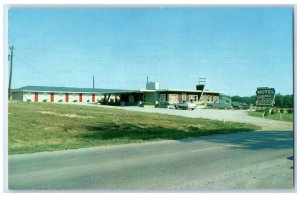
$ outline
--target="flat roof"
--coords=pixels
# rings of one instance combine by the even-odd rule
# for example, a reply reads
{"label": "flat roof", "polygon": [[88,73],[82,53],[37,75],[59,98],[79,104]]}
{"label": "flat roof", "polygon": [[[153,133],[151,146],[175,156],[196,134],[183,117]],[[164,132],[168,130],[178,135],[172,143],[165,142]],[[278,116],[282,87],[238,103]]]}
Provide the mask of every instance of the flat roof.
{"label": "flat roof", "polygon": [[84,88],[66,87],[59,87],[41,86],[26,86],[17,89],[13,89],[12,92],[29,92],[33,91],[42,92],[59,92],[78,93],[118,93],[126,91],[128,91],[130,90],[112,89],[102,89],[94,88],[96,89],[90,88]]}
{"label": "flat roof", "polygon": [[[169,89],[149,90],[144,89],[134,90],[113,89],[111,89],[85,88],[64,87],[60,87],[40,86],[27,86],[16,89],[13,89],[12,92],[33,92],[31,91],[40,92],[58,92],[79,93],[108,93],[106,94],[113,93],[137,93],[158,92],[169,92],[173,93],[178,92],[197,93],[201,93],[203,91],[199,90],[195,90],[177,89]],[[223,92],[215,91],[205,91],[204,89],[203,93],[219,94],[223,94]]]}
{"label": "flat roof", "polygon": [[[183,92],[196,93],[200,93],[203,91],[199,90],[195,90],[179,89],[165,89],[151,90],[147,90],[139,89],[141,90],[137,90],[137,92]],[[215,91],[205,91],[205,90],[202,92],[206,93],[210,93],[223,94],[223,92]]]}

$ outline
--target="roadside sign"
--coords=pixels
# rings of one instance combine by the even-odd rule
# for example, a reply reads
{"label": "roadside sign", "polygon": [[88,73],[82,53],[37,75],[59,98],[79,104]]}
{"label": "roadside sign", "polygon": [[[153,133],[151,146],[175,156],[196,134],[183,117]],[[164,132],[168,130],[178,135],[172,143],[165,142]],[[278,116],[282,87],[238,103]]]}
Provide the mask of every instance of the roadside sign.
{"label": "roadside sign", "polygon": [[275,95],[275,90],[274,88],[262,87],[258,87],[256,93],[256,106],[265,107],[272,107],[274,103]]}

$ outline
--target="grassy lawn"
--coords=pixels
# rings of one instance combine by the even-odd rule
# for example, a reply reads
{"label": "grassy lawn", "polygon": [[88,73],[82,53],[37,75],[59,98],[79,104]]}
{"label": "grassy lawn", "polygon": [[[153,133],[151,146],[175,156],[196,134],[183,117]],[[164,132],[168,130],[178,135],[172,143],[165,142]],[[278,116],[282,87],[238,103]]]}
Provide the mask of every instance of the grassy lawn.
{"label": "grassy lawn", "polygon": [[[293,122],[293,114],[285,113],[283,113],[282,116],[282,121]],[[268,116],[263,117],[265,118],[275,120],[280,120],[280,114],[278,113],[274,114],[268,114]],[[263,112],[262,112],[250,111],[252,112],[248,112],[248,115],[256,117],[261,117],[262,119]]]}
{"label": "grassy lawn", "polygon": [[111,144],[120,144],[168,139],[174,139],[221,133],[228,133],[255,130],[260,129],[257,126],[241,123],[226,122],[226,124],[220,121],[215,121],[203,119],[194,119],[168,115],[137,112],[123,110],[84,106],[47,103],[30,103],[13,101],[8,104],[8,136],[9,154],[31,153],[35,152],[73,149],[106,145]]}

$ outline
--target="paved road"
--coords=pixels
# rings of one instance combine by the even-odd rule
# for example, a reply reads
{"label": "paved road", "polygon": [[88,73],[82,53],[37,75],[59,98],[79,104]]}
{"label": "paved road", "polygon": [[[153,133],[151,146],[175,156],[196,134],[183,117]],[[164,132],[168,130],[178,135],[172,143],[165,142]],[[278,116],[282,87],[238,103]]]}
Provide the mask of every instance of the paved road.
{"label": "paved road", "polygon": [[172,115],[187,117],[194,118],[201,118],[225,121],[240,122],[254,124],[262,127],[262,130],[271,131],[275,131],[273,130],[280,131],[293,130],[293,123],[289,122],[272,120],[264,118],[254,117],[247,115],[247,111],[241,110],[227,110],[209,109],[205,109],[185,110],[180,110],[160,108],[146,108],[134,106],[120,107],[115,106],[99,105],[93,105],[89,104],[86,106],[93,106],[109,108],[113,108],[126,110],[143,112],[152,113],[156,113]]}
{"label": "paved road", "polygon": [[263,132],[265,131],[256,132],[225,134],[180,140],[153,142],[138,144],[121,145],[74,150],[40,153],[9,156],[9,188],[13,190],[22,189],[50,189],[55,190],[68,189],[77,190],[81,189],[113,191],[135,190],[146,191],[161,190],[166,191],[177,190],[181,191],[227,189],[293,189],[293,131]]}

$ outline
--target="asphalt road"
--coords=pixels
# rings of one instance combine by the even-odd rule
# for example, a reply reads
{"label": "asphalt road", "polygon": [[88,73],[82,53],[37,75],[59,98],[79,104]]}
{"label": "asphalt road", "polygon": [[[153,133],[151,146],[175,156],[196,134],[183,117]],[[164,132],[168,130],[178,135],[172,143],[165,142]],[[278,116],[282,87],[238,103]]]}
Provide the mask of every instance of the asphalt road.
{"label": "asphalt road", "polygon": [[174,140],[137,144],[121,145],[62,151],[9,156],[9,190],[30,190],[34,189],[43,190],[70,190],[133,191],[204,191],[220,189],[224,190],[245,189],[249,190],[268,189],[293,189],[293,131],[283,131],[269,132],[253,132],[215,135],[196,138],[189,138],[181,140]]}

